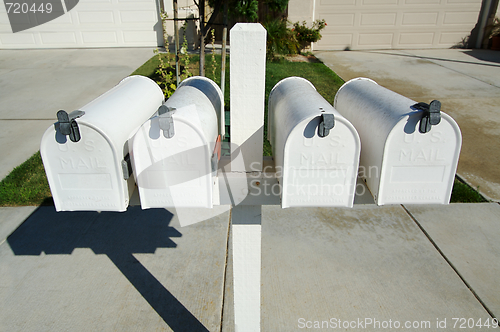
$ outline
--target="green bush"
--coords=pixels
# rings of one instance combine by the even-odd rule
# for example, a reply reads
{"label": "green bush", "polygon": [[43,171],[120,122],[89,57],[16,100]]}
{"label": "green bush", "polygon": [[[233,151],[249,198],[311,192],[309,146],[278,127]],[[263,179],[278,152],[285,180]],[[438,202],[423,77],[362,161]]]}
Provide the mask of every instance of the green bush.
{"label": "green bush", "polygon": [[267,0],[266,2],[270,9],[274,11],[278,11],[283,12],[287,8],[289,0]]}
{"label": "green bush", "polygon": [[292,25],[294,26],[293,31],[296,37],[296,40],[300,43],[307,43],[316,42],[321,39],[322,35],[321,36],[320,32],[327,25],[325,20],[317,20],[313,22],[312,28],[308,28],[304,20],[301,25],[298,21]]}
{"label": "green bush", "polygon": [[497,17],[495,17],[492,24],[486,28],[489,30],[489,37],[491,38],[495,36],[499,36],[500,34],[500,19]]}
{"label": "green bush", "polygon": [[[238,21],[241,21],[242,18],[251,22],[255,22],[258,18],[258,0],[224,0],[228,2],[228,11],[229,17]],[[219,6],[220,10],[224,1],[208,0],[208,4],[211,8],[215,8]]]}
{"label": "green bush", "polygon": [[277,55],[294,54],[298,53],[299,48],[299,44],[292,30],[288,26],[288,21],[285,19],[281,19],[271,19],[264,23],[264,27],[266,28],[267,32],[267,58],[270,60],[275,60],[277,57]]}

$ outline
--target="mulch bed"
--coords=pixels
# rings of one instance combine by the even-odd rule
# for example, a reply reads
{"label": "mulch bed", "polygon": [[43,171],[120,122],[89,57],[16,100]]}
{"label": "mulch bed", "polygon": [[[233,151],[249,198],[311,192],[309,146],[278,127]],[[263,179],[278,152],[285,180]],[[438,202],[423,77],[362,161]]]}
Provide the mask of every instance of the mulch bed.
{"label": "mulch bed", "polygon": [[306,62],[319,63],[320,61],[315,56],[311,55],[303,56],[305,55],[296,54],[294,55],[289,55],[285,56],[286,59],[291,62]]}

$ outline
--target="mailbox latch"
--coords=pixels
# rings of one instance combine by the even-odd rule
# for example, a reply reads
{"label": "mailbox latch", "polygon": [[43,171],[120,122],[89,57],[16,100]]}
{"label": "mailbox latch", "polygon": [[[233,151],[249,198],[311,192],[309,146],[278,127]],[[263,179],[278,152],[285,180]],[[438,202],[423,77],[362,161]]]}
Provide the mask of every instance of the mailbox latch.
{"label": "mailbox latch", "polygon": [[124,180],[128,180],[132,174],[133,172],[132,164],[131,163],[130,154],[127,154],[124,158],[121,163],[122,167],[123,174]]}
{"label": "mailbox latch", "polygon": [[432,125],[436,125],[440,123],[441,117],[440,110],[441,112],[441,104],[438,100],[434,100],[429,104],[427,104],[422,102],[418,103],[413,106],[415,108],[423,111],[423,115],[420,124],[419,129],[420,133],[428,133],[431,129]]}
{"label": "mailbox latch", "polygon": [[166,106],[165,105],[161,105],[158,110],[159,122],[159,126],[162,131],[165,138],[171,138],[173,137],[175,133],[174,128],[174,124],[172,116],[175,112],[175,108]]}
{"label": "mailbox latch", "polygon": [[59,129],[62,135],[69,136],[72,142],[78,142],[81,138],[79,130],[78,123],[74,120],[86,114],[85,112],[80,110],[76,110],[68,114],[65,110],[61,110],[57,112],[57,116],[59,124]]}
{"label": "mailbox latch", "polygon": [[318,128],[318,133],[319,137],[325,137],[329,135],[330,130],[334,127],[335,123],[334,114],[321,114],[320,122]]}

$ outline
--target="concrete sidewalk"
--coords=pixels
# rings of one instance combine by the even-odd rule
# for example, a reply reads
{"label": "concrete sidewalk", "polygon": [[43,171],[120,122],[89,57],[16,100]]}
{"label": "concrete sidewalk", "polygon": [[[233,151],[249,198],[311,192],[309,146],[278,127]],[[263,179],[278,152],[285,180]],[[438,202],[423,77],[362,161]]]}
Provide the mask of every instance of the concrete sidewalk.
{"label": "concrete sidewalk", "polygon": [[[479,204],[453,204],[449,206],[391,206],[357,205],[353,208],[296,208],[282,209],[278,206],[262,206],[261,331],[299,331],[318,322],[324,326],[316,330],[331,330],[339,321],[357,322],[353,331],[391,331],[396,329],[382,327],[389,322],[412,325],[406,330],[418,331],[429,325],[433,331],[439,323],[442,331],[457,331],[456,317],[484,321],[500,316],[500,291],[497,286],[500,269],[500,225],[500,206],[495,203]],[[232,252],[229,233],[230,215],[225,206],[205,211],[205,221],[181,229],[177,217],[178,211],[148,210],[132,207],[125,213],[100,213],[88,212],[56,213],[53,207],[39,207],[0,247],[0,330],[4,331],[117,331],[234,331],[232,279]]]}
{"label": "concrete sidewalk", "polygon": [[114,86],[154,55],[152,48],[117,49],[67,49],[43,50],[0,50],[0,153],[3,157],[0,162],[0,179],[4,178],[12,169],[25,161],[39,149],[41,138],[46,129],[56,121],[56,112],[61,109],[70,112],[83,106]]}
{"label": "concrete sidewalk", "polygon": [[492,200],[500,201],[500,131],[500,52],[487,50],[470,50],[447,49],[443,50],[336,51],[328,52],[316,52],[315,55],[342,78],[346,81],[358,77],[369,77],[379,84],[418,102],[429,102],[434,99],[442,101],[442,110],[452,116],[460,126],[463,138],[463,143],[458,166],[458,174],[473,187]]}
{"label": "concrete sidewalk", "polygon": [[[261,331],[300,331],[319,323],[317,330],[329,330],[340,321],[356,322],[353,331],[391,331],[396,328],[384,328],[384,324],[410,324],[409,331],[432,330],[457,331],[462,324],[500,318],[500,291],[497,286],[500,269],[500,206],[496,203],[380,207],[357,203],[354,208],[296,208],[282,209],[278,206],[262,206]],[[197,212],[196,217],[207,220],[181,229],[178,218],[184,211],[156,209],[143,211],[133,206],[123,213],[71,212],[56,213],[53,207],[0,208],[0,331],[234,331],[232,279],[231,215],[226,206]],[[497,157],[498,129],[494,125],[498,119],[498,64],[494,54],[459,50],[430,50],[426,51],[348,52],[326,52],[317,55],[327,63],[327,56],[341,77],[367,76],[394,90],[418,101],[442,100],[444,105],[463,105],[445,110],[458,121],[465,135],[459,171],[469,182],[482,181],[480,189],[494,199],[498,183],[491,168]],[[56,110],[78,108],[116,84],[152,55],[151,50],[110,50],[14,51],[0,51],[0,121],[2,154],[9,156],[0,169],[6,173],[37,150],[42,133],[54,121]],[[14,83],[31,77],[37,88],[32,92]],[[17,68],[5,63],[22,63],[26,68]],[[489,137],[489,145],[480,146]]]}

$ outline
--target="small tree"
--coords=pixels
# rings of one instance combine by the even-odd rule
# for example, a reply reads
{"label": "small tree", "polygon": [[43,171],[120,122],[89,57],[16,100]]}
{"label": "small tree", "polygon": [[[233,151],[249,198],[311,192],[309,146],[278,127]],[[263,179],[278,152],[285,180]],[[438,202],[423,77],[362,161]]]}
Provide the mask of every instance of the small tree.
{"label": "small tree", "polygon": [[322,20],[318,20],[314,21],[311,28],[307,27],[306,20],[301,23],[297,22],[293,24],[294,26],[293,31],[295,34],[297,40],[301,45],[301,49],[305,48],[313,42],[316,42],[321,39],[322,35],[321,35],[320,31],[325,28],[327,24],[324,19]]}

